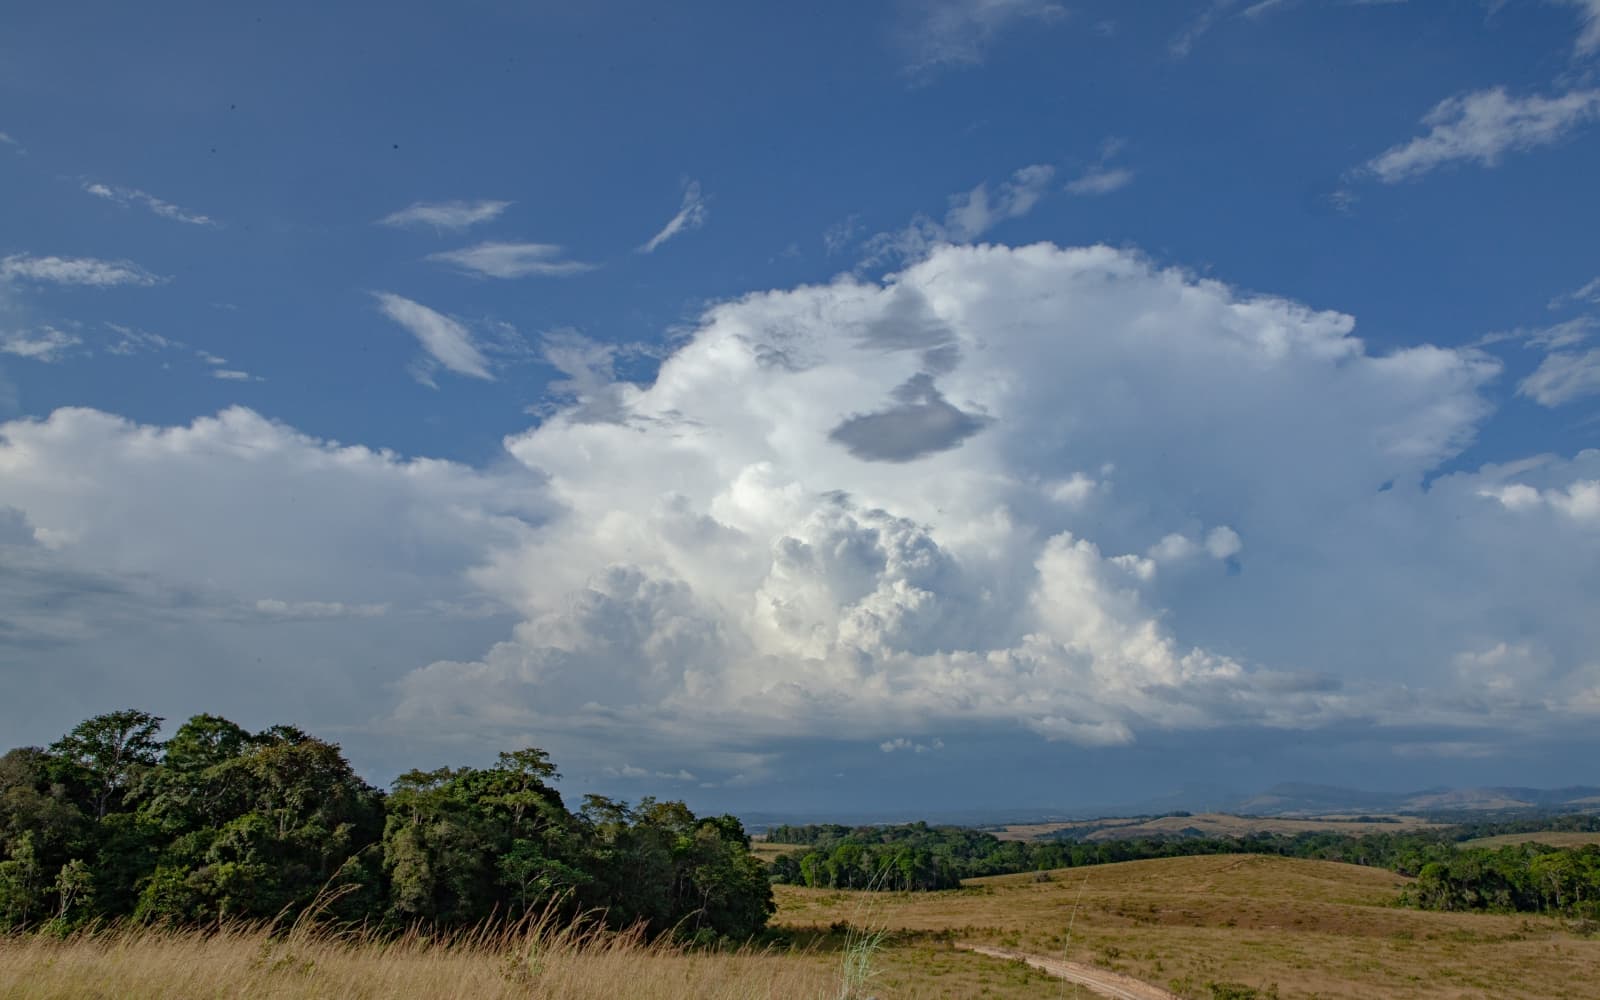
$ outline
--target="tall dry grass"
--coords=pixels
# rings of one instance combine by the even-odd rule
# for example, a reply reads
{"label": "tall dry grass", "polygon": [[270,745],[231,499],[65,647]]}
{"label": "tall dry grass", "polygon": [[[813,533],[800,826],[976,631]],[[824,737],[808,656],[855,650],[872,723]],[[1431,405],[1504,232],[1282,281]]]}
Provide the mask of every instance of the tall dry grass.
{"label": "tall dry grass", "polygon": [[544,919],[506,930],[477,932],[446,940],[418,933],[390,937],[298,926],[281,935],[264,926],[236,926],[201,932],[125,926],[80,933],[62,940],[39,935],[0,937],[0,997],[19,1000],[121,998],[595,998],[642,997],[744,1000],[763,997],[832,1000],[842,995],[836,956],[748,949],[732,952],[693,951],[626,933]]}

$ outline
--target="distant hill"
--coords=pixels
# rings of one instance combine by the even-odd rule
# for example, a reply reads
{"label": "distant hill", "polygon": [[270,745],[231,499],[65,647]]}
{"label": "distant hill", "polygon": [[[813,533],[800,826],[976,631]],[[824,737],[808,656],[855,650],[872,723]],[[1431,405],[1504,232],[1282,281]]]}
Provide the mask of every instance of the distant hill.
{"label": "distant hill", "polygon": [[1186,813],[1286,818],[1384,816],[1546,811],[1551,812],[1600,812],[1600,786],[1578,786],[1550,789],[1515,786],[1462,788],[1439,787],[1401,793],[1368,791],[1309,783],[1281,783],[1251,796],[1214,788],[1187,788],[1162,796],[1137,801],[1042,808],[907,811],[874,813],[748,813],[741,816],[747,828],[758,833],[778,824],[839,823],[846,825],[894,824],[922,820],[931,823],[999,829],[1055,828],[1116,818],[1118,823]]}
{"label": "distant hill", "polygon": [[1374,812],[1421,814],[1464,811],[1483,812],[1521,810],[1586,811],[1600,808],[1600,787],[1577,786],[1555,789],[1520,787],[1436,788],[1404,793],[1371,792],[1314,784],[1286,783],[1237,802],[1231,811],[1249,815],[1287,816]]}

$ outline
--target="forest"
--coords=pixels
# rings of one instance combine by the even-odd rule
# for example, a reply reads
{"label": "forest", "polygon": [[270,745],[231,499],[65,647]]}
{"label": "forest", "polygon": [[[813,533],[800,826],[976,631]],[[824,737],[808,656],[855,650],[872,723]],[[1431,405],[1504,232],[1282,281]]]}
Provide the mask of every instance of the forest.
{"label": "forest", "polygon": [[608,924],[702,943],[749,936],[762,930],[774,907],[767,868],[749,852],[750,838],[734,816],[696,817],[683,803],[645,798],[635,805],[590,795],[574,813],[551,784],[560,776],[545,751],[533,748],[501,753],[493,767],[407,771],[383,792],[357,776],[337,745],[284,725],[253,733],[218,715],[194,715],[163,741],[161,717],[129,709],[87,719],[47,748],[15,748],[0,758],[0,929],[69,930],[95,921],[120,920],[175,926],[290,919],[314,906],[329,918],[371,928],[456,930],[550,913],[599,916]]}

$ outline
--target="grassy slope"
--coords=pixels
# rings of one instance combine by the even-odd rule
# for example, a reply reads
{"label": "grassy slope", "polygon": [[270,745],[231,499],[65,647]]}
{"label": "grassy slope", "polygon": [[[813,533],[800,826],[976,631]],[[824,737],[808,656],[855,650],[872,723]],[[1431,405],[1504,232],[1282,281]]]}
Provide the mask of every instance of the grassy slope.
{"label": "grassy slope", "polygon": [[1002,839],[1035,840],[1058,831],[1095,826],[1106,826],[1084,837],[1088,841],[1170,836],[1188,829],[1198,830],[1209,836],[1242,836],[1253,833],[1295,834],[1305,832],[1331,832],[1352,834],[1412,831],[1439,826],[1417,816],[1394,816],[1395,822],[1375,823],[1352,822],[1347,819],[1308,817],[1303,818],[1242,816],[1222,813],[1206,813],[1183,817],[1171,816],[1148,819],[1131,818],[1016,825],[1006,827],[995,834]]}
{"label": "grassy slope", "polygon": [[[977,880],[955,893],[885,894],[869,900],[856,893],[780,887],[778,924],[802,929],[843,920],[902,931],[913,948],[935,949],[941,934],[1060,956],[1077,899],[1082,893],[1067,957],[1120,971],[1197,998],[1210,997],[1210,982],[1235,982],[1263,989],[1276,982],[1281,998],[1529,998],[1600,997],[1600,940],[1571,933],[1562,922],[1540,917],[1432,913],[1389,906],[1403,880],[1390,872],[1335,863],[1254,856],[1225,856],[1153,860],[1055,872],[1051,882],[1037,883],[1030,874]],[[923,983],[913,964],[884,996],[916,996]],[[883,965],[892,972],[896,947],[889,949]]]}
{"label": "grassy slope", "polygon": [[1536,832],[1508,834],[1479,838],[1463,842],[1457,846],[1495,848],[1510,845],[1532,842],[1559,847],[1580,846],[1600,843],[1600,832],[1566,831],[1544,831]]}

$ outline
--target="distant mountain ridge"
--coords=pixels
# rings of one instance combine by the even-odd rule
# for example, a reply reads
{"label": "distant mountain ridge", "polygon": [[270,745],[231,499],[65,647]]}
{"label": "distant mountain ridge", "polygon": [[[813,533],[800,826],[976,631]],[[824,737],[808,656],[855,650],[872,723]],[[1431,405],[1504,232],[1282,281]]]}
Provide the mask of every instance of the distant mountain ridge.
{"label": "distant mountain ridge", "polygon": [[838,823],[846,825],[894,824],[923,820],[935,824],[981,827],[1120,817],[1151,816],[1181,812],[1225,813],[1243,816],[1288,818],[1372,814],[1496,813],[1541,810],[1553,812],[1600,812],[1600,786],[1574,786],[1552,789],[1517,786],[1492,786],[1465,788],[1437,787],[1408,792],[1376,792],[1326,785],[1289,782],[1249,796],[1212,787],[1184,789],[1137,802],[1103,803],[1079,807],[905,811],[874,813],[798,813],[750,812],[741,817],[749,828],[758,832],[777,824]]}
{"label": "distant mountain ridge", "polygon": [[1543,809],[1570,811],[1600,809],[1600,787],[1576,786],[1555,789],[1509,786],[1458,788],[1439,787],[1404,793],[1383,793],[1304,783],[1286,783],[1276,785],[1262,793],[1238,801],[1228,810],[1246,815],[1293,816],[1359,812],[1417,813]]}

